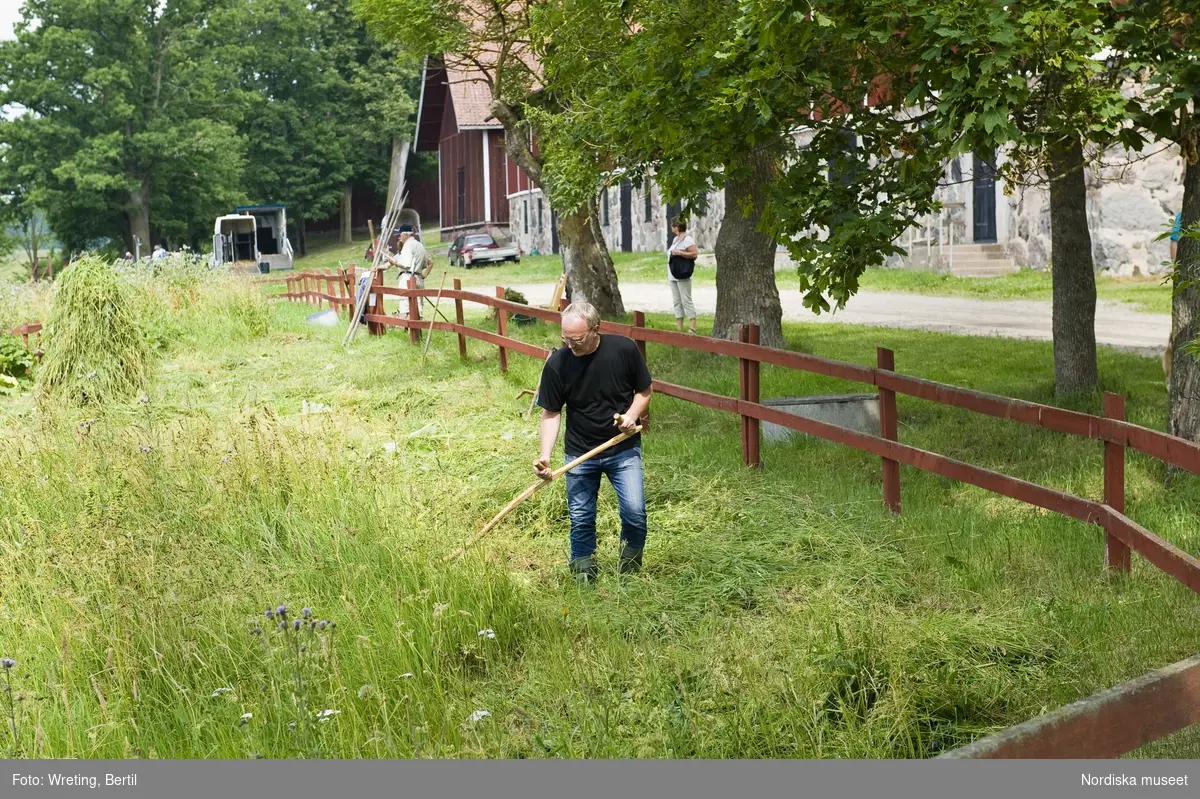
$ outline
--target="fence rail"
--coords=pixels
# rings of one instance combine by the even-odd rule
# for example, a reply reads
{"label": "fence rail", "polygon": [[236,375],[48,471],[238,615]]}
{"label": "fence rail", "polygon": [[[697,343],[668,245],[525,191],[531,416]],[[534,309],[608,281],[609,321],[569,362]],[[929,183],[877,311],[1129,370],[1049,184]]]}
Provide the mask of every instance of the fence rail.
{"label": "fence rail", "polygon": [[[1105,566],[1110,572],[1130,572],[1132,551],[1200,595],[1200,561],[1125,516],[1124,451],[1132,449],[1200,476],[1200,444],[1127,422],[1123,396],[1106,393],[1103,417],[941,383],[895,372],[894,352],[878,347],[876,366],[871,367],[759,345],[757,325],[742,326],[738,341],[702,337],[645,327],[644,313],[635,312],[633,325],[603,321],[600,331],[632,338],[644,354],[647,343],[731,357],[739,360],[739,396],[735,398],[657,380],[652,383],[655,392],[741,417],[743,463],[760,467],[761,422],[767,422],[841,444],[881,458],[885,508],[900,513],[900,464],[949,478],[1102,528],[1105,534]],[[899,394],[1104,443],[1104,497],[1102,502],[1077,496],[898,442],[895,395]],[[1045,757],[1069,750],[1069,757],[1112,757],[1200,721],[1200,658],[1138,679],[1123,693],[1087,699],[946,755],[954,757]],[[373,299],[364,313],[370,335],[383,335],[389,327],[406,329],[415,344],[423,331],[440,330],[458,335],[460,355],[466,356],[468,337],[498,347],[500,370],[507,370],[507,353],[516,352],[544,361],[552,351],[507,335],[507,315],[518,314],[560,325],[560,312],[507,301],[500,286],[494,296],[463,290],[459,279],[439,296],[455,305],[455,320],[421,320],[418,300],[439,295],[434,289],[386,287],[377,272],[370,288]],[[880,435],[873,435],[783,412],[759,403],[759,369],[763,363],[874,386],[880,394]],[[349,313],[354,300],[351,272],[303,273],[287,278],[288,291],[278,297],[319,304],[324,301]],[[1148,705],[1136,698],[1186,693],[1185,701],[1163,722],[1147,723]],[[496,309],[499,333],[476,329],[464,323],[464,302]],[[1086,709],[1098,707],[1104,719],[1141,724],[1137,732],[1112,733],[1113,722],[1085,723]],[[386,315],[383,297],[409,298],[407,317]],[[317,291],[320,280],[339,290]]]}

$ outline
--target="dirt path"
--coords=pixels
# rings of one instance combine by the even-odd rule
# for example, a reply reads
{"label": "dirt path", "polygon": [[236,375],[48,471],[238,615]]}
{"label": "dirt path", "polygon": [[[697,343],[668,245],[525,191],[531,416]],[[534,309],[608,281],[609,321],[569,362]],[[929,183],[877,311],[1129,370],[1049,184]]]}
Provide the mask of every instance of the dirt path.
{"label": "dirt path", "polygon": [[[987,300],[959,297],[929,296],[905,293],[864,291],[853,297],[841,312],[816,316],[804,307],[798,292],[782,292],[784,319],[796,321],[856,324],[940,331],[961,335],[978,335],[1051,341],[1052,337],[1051,303],[1047,300]],[[1125,304],[1100,301],[1097,308],[1096,333],[1098,343],[1148,354],[1162,354],[1170,333],[1170,315],[1137,312]],[[671,291],[666,284],[634,283],[620,286],[626,309],[657,313],[672,313]],[[699,315],[711,315],[715,312],[716,288],[710,286],[695,286],[693,296]],[[553,283],[514,285],[533,304],[546,305],[551,295]]]}

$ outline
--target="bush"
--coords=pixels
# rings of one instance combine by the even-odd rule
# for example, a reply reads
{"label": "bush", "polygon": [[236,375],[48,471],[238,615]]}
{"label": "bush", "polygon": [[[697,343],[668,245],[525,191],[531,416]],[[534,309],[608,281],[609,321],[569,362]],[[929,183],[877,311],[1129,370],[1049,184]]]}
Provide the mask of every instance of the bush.
{"label": "bush", "polygon": [[32,353],[17,337],[13,336],[0,334],[0,374],[15,377],[25,376],[34,364],[34,358]]}

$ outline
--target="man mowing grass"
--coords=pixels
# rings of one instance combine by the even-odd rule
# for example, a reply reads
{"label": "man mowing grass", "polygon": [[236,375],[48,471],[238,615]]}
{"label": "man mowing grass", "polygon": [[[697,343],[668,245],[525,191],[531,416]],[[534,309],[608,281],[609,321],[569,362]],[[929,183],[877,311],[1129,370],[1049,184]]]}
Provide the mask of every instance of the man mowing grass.
{"label": "man mowing grass", "polygon": [[[637,346],[629,337],[599,334],[599,312],[585,301],[569,305],[562,313],[562,340],[565,346],[552,354],[542,372],[537,401],[543,410],[540,431],[540,457],[534,461],[535,474],[546,480],[552,475],[549,464],[560,427],[562,407],[568,408],[564,452],[567,462],[607,442],[617,431],[630,432],[649,406],[652,378]],[[646,537],[646,517],[640,433],[585,462],[565,475],[570,519],[570,569],[580,584],[590,583],[599,574],[595,560],[597,499],[602,475],[606,474],[618,497],[621,526],[620,573],[639,571]]]}

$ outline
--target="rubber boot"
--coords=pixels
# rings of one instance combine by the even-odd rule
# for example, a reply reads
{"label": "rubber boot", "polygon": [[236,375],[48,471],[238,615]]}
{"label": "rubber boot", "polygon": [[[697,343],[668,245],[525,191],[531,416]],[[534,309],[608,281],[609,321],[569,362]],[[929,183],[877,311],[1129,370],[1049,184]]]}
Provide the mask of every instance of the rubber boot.
{"label": "rubber boot", "polygon": [[598,577],[598,567],[593,557],[589,556],[585,556],[574,560],[570,562],[570,570],[575,576],[577,583],[584,585],[591,583]]}
{"label": "rubber boot", "polygon": [[622,544],[619,559],[619,572],[623,574],[631,574],[641,571],[643,550],[634,548],[626,544]]}

